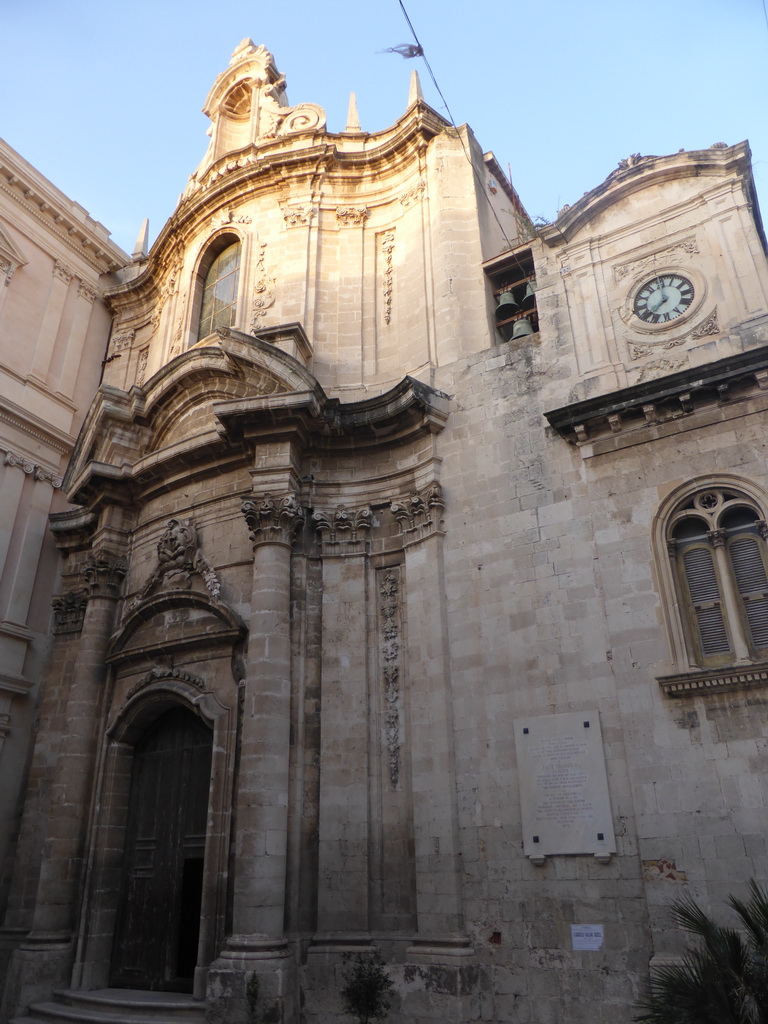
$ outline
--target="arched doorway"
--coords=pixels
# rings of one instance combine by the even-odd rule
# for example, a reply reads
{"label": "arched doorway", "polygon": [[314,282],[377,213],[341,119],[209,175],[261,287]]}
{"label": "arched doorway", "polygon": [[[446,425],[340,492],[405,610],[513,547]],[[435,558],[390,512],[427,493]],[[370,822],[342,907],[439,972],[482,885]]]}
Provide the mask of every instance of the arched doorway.
{"label": "arched doorway", "polygon": [[167,991],[191,991],[196,963],[201,911],[204,853],[211,770],[212,731],[189,710],[179,707],[166,711],[147,730],[135,745],[127,816],[123,881],[113,949],[111,982],[112,986]]}

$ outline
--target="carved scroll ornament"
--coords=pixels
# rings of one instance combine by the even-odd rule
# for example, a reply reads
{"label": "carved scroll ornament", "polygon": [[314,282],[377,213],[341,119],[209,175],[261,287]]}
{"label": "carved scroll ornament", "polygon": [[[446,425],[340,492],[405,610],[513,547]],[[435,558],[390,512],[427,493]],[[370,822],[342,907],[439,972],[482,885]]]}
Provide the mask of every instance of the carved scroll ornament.
{"label": "carved scroll ornament", "polygon": [[62,482],[62,477],[56,475],[53,471],[47,470],[23,456],[10,451],[6,451],[4,459],[4,465],[20,468],[27,475],[31,475],[36,481],[49,483],[55,489],[61,488]]}

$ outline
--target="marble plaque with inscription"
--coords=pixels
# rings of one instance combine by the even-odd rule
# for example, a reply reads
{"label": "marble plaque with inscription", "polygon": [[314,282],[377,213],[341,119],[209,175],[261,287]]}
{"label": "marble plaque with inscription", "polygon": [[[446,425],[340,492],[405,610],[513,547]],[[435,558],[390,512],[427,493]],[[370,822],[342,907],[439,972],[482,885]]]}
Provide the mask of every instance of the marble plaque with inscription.
{"label": "marble plaque with inscription", "polygon": [[601,860],[616,852],[602,739],[598,711],[547,715],[519,720],[514,724],[523,825],[525,854],[536,861],[557,854],[593,854]]}

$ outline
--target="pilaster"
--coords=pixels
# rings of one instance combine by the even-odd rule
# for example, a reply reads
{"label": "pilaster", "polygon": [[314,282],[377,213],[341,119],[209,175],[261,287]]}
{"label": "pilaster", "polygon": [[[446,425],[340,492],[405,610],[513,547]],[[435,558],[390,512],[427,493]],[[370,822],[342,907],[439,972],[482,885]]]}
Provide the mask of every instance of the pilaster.
{"label": "pilaster", "polygon": [[321,751],[319,846],[318,941],[343,934],[347,938],[365,936],[369,928],[370,827],[369,816],[369,708],[367,540],[374,519],[370,507],[348,508],[341,504],[335,509],[317,509],[311,517],[320,541],[323,568],[322,613],[323,656],[322,660]]}
{"label": "pilaster", "polygon": [[435,483],[425,490],[392,503],[391,511],[400,524],[405,554],[406,589],[405,602],[408,631],[408,665],[410,685],[410,711],[414,750],[411,760],[414,818],[418,940],[408,956],[426,954],[429,958],[471,953],[464,935],[454,757],[451,669],[448,642],[442,518],[444,503],[441,488]]}
{"label": "pilaster", "polygon": [[52,266],[52,281],[44,311],[31,368],[31,376],[44,381],[48,372],[70,284],[74,275],[73,271],[57,259]]}
{"label": "pilaster", "polygon": [[73,397],[80,368],[92,307],[97,296],[95,291],[82,282],[78,286],[76,303],[71,326],[67,337],[63,342],[63,364],[60,368],[57,390],[69,399]]}

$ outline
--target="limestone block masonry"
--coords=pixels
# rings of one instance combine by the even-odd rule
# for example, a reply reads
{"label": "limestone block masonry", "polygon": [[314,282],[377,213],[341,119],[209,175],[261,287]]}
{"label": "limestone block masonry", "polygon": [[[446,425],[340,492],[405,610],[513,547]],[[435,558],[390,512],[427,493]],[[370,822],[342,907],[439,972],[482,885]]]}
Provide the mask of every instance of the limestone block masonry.
{"label": "limestone block masonry", "polygon": [[[345,956],[379,950],[394,984],[391,1024],[630,1023],[654,961],[681,953],[666,910],[683,891],[710,907],[767,875],[768,528],[768,264],[746,143],[660,157],[634,156],[538,233],[491,154],[427,107],[414,80],[405,114],[385,132],[328,132],[320,106],[287,103],[285,80],[267,49],[244,39],[207,97],[211,146],[151,251],[126,262],[104,293],[113,321],[103,370],[60,487],[68,502],[49,518],[61,556],[53,632],[3,934],[10,950],[2,1024],[69,987],[71,1002],[94,990],[187,992],[212,1024],[327,1024],[340,1018]],[[5,462],[18,478],[51,489],[55,466]],[[50,310],[79,309],[71,284],[53,269]],[[0,247],[20,267],[22,240]]]}

